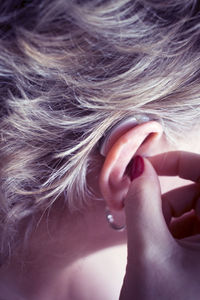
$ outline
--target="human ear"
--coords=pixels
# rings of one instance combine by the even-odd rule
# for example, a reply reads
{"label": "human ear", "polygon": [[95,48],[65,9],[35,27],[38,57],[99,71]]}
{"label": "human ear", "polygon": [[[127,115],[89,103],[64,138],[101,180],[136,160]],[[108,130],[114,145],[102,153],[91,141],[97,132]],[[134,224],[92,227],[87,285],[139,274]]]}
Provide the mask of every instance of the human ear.
{"label": "human ear", "polygon": [[163,132],[162,127],[160,123],[156,121],[150,121],[140,124],[136,125],[134,124],[131,129],[129,125],[127,131],[125,127],[121,130],[119,125],[119,131],[115,130],[114,139],[111,137],[105,148],[106,148],[105,155],[105,159],[100,175],[99,184],[101,193],[108,206],[111,210],[119,210],[123,208],[123,201],[128,191],[130,183],[130,178],[127,172],[128,166],[131,161],[135,155],[143,155],[147,156],[151,154],[152,145],[154,147],[161,137]]}

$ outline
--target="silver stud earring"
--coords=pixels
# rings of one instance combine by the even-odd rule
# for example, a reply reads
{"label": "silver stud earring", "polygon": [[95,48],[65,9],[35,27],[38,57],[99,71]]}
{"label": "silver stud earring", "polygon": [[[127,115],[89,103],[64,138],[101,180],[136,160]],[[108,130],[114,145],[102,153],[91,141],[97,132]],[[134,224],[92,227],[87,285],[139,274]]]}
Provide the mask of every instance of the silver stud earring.
{"label": "silver stud earring", "polygon": [[123,231],[127,228],[126,227],[125,225],[119,225],[115,223],[113,216],[111,213],[111,212],[107,206],[105,210],[106,214],[106,218],[108,223],[111,228],[117,231]]}

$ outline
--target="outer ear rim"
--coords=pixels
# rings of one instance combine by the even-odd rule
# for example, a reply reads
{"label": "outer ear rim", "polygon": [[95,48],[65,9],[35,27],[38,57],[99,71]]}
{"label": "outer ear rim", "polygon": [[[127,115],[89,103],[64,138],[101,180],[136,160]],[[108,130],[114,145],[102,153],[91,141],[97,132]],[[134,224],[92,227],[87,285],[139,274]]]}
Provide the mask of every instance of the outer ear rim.
{"label": "outer ear rim", "polygon": [[134,115],[136,116],[131,116],[118,122],[115,126],[111,128],[106,135],[103,140],[100,147],[100,153],[101,155],[106,157],[107,154],[109,149],[109,145],[111,144],[113,145],[116,140],[122,135],[130,129],[139,124],[150,121],[150,118],[146,115]]}
{"label": "outer ear rim", "polygon": [[152,144],[154,140],[158,138],[162,135],[163,131],[162,125],[156,121],[151,121],[137,125],[130,129],[121,136],[116,141],[107,152],[107,155],[100,174],[99,181],[100,190],[103,197],[106,202],[108,207],[113,210],[121,210],[123,207],[123,200],[128,191],[130,180],[128,176],[124,175],[126,170],[127,166],[136,153],[138,155],[139,149],[142,144],[150,134],[154,133],[145,145],[147,149],[151,143]]}

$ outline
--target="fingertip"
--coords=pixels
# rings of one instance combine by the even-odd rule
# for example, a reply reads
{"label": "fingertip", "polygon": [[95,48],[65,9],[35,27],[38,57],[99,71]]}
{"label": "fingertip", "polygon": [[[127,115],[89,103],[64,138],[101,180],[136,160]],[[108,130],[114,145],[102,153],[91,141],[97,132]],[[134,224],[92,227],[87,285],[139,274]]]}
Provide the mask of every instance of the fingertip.
{"label": "fingertip", "polygon": [[160,182],[159,181],[158,176],[153,166],[149,160],[148,159],[148,158],[140,156],[137,156],[134,161],[133,164],[132,174],[131,179],[132,184],[135,185],[137,181],[137,184],[140,184],[139,183],[144,185],[153,184],[160,186]]}
{"label": "fingertip", "polygon": [[126,197],[124,203],[128,211],[131,207],[131,209],[138,204],[141,205],[145,205],[146,201],[149,205],[153,205],[155,204],[151,203],[152,199],[158,198],[161,204],[160,196],[161,198],[161,194],[160,183],[158,177],[152,165],[148,160],[149,159],[139,156],[135,158],[137,159],[133,163],[133,168],[130,186]]}
{"label": "fingertip", "polygon": [[149,249],[154,253],[159,250],[160,252],[160,247],[157,243],[159,240],[163,247],[163,252],[166,245],[167,247],[171,245],[171,240],[173,240],[167,226],[163,215],[162,206],[161,191],[158,176],[155,171],[152,165],[148,160],[149,159],[142,157],[143,165],[143,172],[138,176],[134,178],[130,185],[130,188],[127,194],[125,201],[125,209],[127,230],[128,242],[128,247],[130,251],[136,248],[141,249],[145,249],[143,253],[149,253]]}

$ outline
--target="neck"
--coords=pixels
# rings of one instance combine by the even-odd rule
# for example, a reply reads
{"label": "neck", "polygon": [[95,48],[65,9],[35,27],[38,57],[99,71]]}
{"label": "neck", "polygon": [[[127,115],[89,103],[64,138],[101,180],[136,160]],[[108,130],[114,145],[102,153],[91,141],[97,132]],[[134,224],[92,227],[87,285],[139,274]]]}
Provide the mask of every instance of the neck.
{"label": "neck", "polygon": [[93,205],[82,211],[71,214],[65,209],[58,204],[46,215],[44,215],[31,237],[28,248],[16,256],[11,262],[9,266],[0,273],[0,278],[5,276],[5,271],[8,275],[11,269],[12,275],[11,282],[19,278],[19,283],[14,282],[17,286],[23,284],[22,288],[25,294],[30,290],[36,290],[41,288],[37,285],[43,285],[57,274],[63,269],[69,268],[75,262],[83,259],[104,249],[108,249],[126,243],[126,232],[117,232],[110,228],[106,221],[105,214],[105,205],[103,201],[96,201]]}

